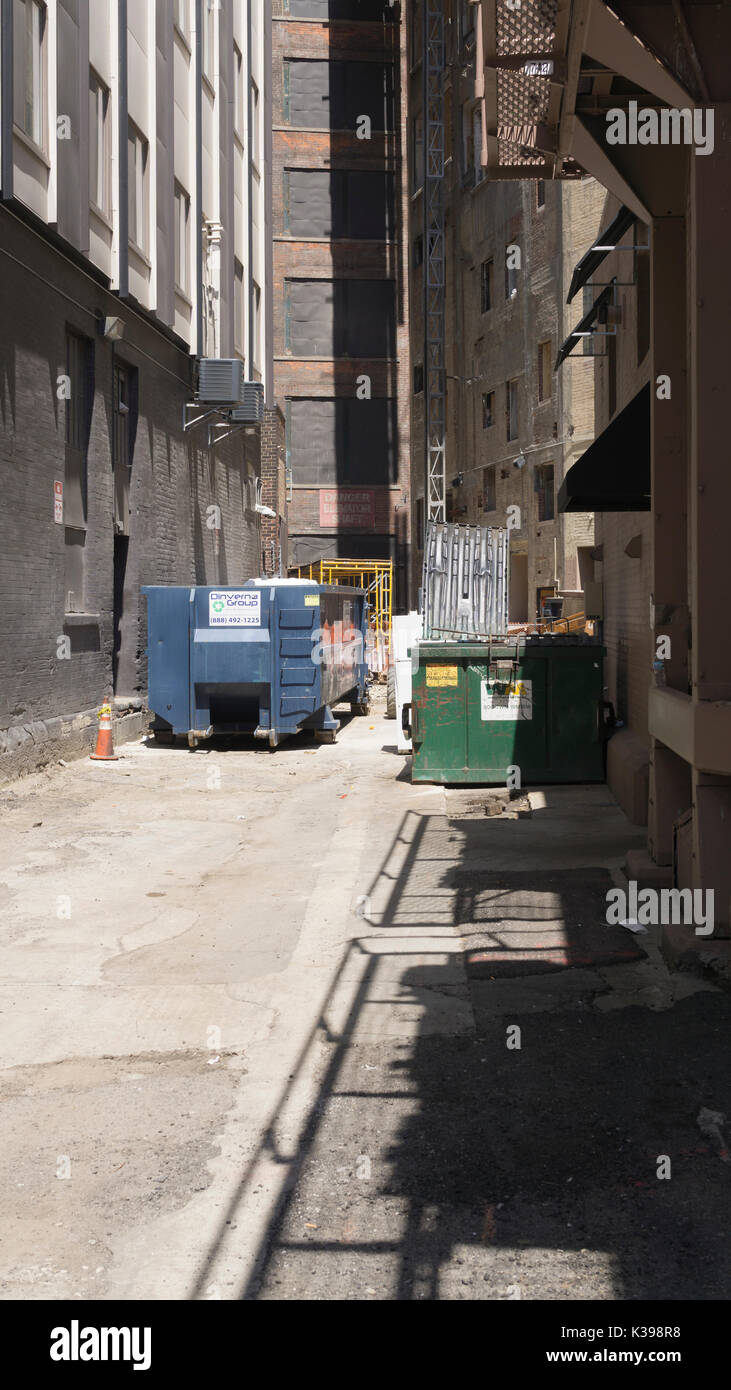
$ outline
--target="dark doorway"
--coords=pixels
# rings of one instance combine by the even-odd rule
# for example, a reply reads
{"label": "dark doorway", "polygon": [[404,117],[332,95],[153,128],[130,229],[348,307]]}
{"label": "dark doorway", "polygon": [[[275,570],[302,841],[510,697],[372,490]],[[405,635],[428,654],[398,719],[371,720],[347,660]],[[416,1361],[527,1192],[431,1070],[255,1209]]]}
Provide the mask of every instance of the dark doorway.
{"label": "dark doorway", "polygon": [[138,374],[136,368],[117,361],[114,368],[113,459],[114,528],[113,621],[113,687],[115,695],[131,695],[136,689],[138,680],[137,665],[138,644],[137,637],[138,613],[131,596],[130,553],[130,493],[138,412]]}
{"label": "dark doorway", "polygon": [[116,534],[114,538],[113,618],[113,652],[112,656],[113,672],[113,688],[116,695],[118,688],[120,652],[122,640],[122,619],[124,611],[124,592],[129,544],[129,535]]}

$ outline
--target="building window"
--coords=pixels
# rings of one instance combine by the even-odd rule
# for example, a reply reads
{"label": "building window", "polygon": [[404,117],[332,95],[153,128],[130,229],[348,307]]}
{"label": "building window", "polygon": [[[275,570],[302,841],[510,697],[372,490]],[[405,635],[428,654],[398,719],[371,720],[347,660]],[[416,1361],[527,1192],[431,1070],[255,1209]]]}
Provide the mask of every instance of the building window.
{"label": "building window", "polygon": [[552,364],[551,341],[547,340],[538,345],[538,398],[539,402],[550,400],[552,392]]}
{"label": "building window", "polygon": [[494,267],[492,258],[482,261],[481,270],[481,311],[483,314],[487,312],[492,308],[493,302],[493,273]]}
{"label": "building window", "polygon": [[424,180],[424,133],[423,120],[421,116],[415,116],[412,125],[412,164],[411,168],[412,186],[412,192],[416,192],[422,187]]}
{"label": "building window", "polygon": [[107,218],[111,218],[111,141],[110,92],[93,71],[89,73],[89,197],[91,205]]}
{"label": "building window", "polygon": [[252,332],[253,338],[251,356],[252,366],[256,369],[260,368],[261,364],[261,287],[254,281],[252,285],[252,295],[253,317]]}
{"label": "building window", "polygon": [[414,366],[413,373],[413,394],[416,395],[422,393],[424,388],[424,371],[423,364],[418,364]]}
{"label": "building window", "polygon": [[37,0],[14,0],[14,123],[45,153],[47,143],[47,69],[46,46],[46,6]]}
{"label": "building window", "polygon": [[130,123],[128,134],[128,208],[129,222],[128,233],[130,242],[146,256],[149,248],[149,148],[148,143],[136,128]]}
{"label": "building window", "polygon": [[476,149],[475,133],[480,130],[479,110],[470,102],[465,102],[462,107],[462,175],[463,183],[469,186],[473,185],[478,180],[477,171],[480,166],[480,158],[479,143]]}
{"label": "building window", "polygon": [[423,264],[424,256],[424,243],[423,236],[419,235],[414,239],[412,251],[412,265],[415,268]]}
{"label": "building window", "polygon": [[506,441],[517,440],[519,432],[518,409],[518,379],[506,382]]}
{"label": "building window", "polygon": [[554,465],[536,466],[534,487],[537,495],[538,515],[538,521],[544,522],[553,520],[555,515],[554,502]]}
{"label": "building window", "polygon": [[190,292],[190,198],[182,186],[176,183],[175,188],[175,286],[187,296]]}
{"label": "building window", "polygon": [[510,242],[505,249],[505,293],[506,299],[512,299],[517,293],[519,268],[520,262],[520,250],[515,242]]}
{"label": "building window", "polygon": [[545,205],[545,181],[541,179],[535,181],[535,185],[536,209],[542,209]]}
{"label": "building window", "polygon": [[475,184],[481,183],[486,176],[486,170],[482,165],[481,159],[482,147],[482,121],[481,106],[478,102],[473,108],[472,117],[473,125],[472,138],[474,173]]}
{"label": "building window", "polygon": [[409,65],[411,69],[422,61],[423,41],[423,0],[412,0],[411,22],[408,30],[409,48]]}
{"label": "building window", "polygon": [[482,393],[482,419],[483,429],[488,429],[492,427],[494,423],[494,392]]}
{"label": "building window", "polygon": [[468,41],[474,36],[474,10],[472,0],[460,0],[460,36],[462,44]]}
{"label": "building window", "polygon": [[216,0],[202,0],[203,11],[202,22],[202,67],[203,73],[210,81],[213,77],[213,64],[215,49],[215,16]]}
{"label": "building window", "polygon": [[93,373],[93,346],[89,339],[69,331],[66,336],[66,368],[68,380],[68,395],[66,402],[65,441],[66,445],[65,458],[64,519],[68,526],[82,527],[86,524],[87,502],[87,462],[94,394]]}
{"label": "building window", "polygon": [[114,530],[116,535],[129,535],[129,500],[135,436],[137,426],[138,374],[136,369],[117,361],[114,372]]}
{"label": "building window", "polygon": [[491,465],[483,469],[483,510],[490,512],[496,510],[496,465]]}
{"label": "building window", "polygon": [[190,32],[190,23],[189,10],[190,0],[174,0],[174,24],[188,43]]}
{"label": "building window", "polygon": [[244,269],[239,259],[234,259],[234,349],[239,356],[244,357],[245,333]]}
{"label": "building window", "polygon": [[253,165],[258,169],[260,164],[260,102],[259,89],[256,83],[252,79],[251,86],[251,108],[250,117],[251,121],[250,140],[251,157]]}
{"label": "building window", "polygon": [[234,132],[243,142],[244,130],[244,80],[243,57],[238,45],[234,44],[233,49],[234,110]]}

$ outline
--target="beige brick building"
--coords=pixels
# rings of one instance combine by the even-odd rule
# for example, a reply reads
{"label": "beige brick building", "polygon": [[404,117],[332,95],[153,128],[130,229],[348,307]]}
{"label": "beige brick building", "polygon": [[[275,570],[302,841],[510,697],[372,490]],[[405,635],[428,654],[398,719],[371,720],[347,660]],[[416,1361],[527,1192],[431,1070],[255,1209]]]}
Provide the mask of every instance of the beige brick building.
{"label": "beige brick building", "polygon": [[[446,446],[447,520],[511,526],[510,620],[533,621],[547,596],[562,596],[564,614],[582,610],[584,582],[593,577],[594,522],[590,514],[559,515],[555,499],[565,473],[594,437],[594,374],[591,358],[577,353],[557,375],[554,369],[558,349],[572,326],[573,309],[564,303],[574,264],[597,235],[606,193],[593,177],[568,181],[491,182],[481,166],[475,83],[476,38],[473,6],[445,6],[444,129]],[[425,512],[423,214],[423,52],[422,6],[417,3],[409,10],[409,145],[412,402],[411,457],[414,530],[413,585],[420,583]]]}

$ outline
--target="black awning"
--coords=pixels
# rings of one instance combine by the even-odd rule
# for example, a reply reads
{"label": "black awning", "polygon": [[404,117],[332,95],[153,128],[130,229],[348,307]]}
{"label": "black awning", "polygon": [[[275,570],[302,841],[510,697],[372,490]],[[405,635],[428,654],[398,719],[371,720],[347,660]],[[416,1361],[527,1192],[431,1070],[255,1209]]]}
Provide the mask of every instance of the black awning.
{"label": "black awning", "polygon": [[558,508],[560,512],[590,512],[649,511],[651,487],[650,450],[650,387],[649,382],[615,418],[569,470],[558,492]]}
{"label": "black awning", "polygon": [[603,307],[611,301],[614,287],[613,281],[603,289],[593,303],[590,309],[579,322],[576,327],[560,347],[554,367],[554,371],[558,370],[562,363],[580,342],[584,336],[590,335],[594,325]]}
{"label": "black awning", "polygon": [[623,205],[611,223],[579,261],[574,269],[567,300],[568,304],[580,289],[587,283],[606,256],[612,252],[636,219],[635,214]]}

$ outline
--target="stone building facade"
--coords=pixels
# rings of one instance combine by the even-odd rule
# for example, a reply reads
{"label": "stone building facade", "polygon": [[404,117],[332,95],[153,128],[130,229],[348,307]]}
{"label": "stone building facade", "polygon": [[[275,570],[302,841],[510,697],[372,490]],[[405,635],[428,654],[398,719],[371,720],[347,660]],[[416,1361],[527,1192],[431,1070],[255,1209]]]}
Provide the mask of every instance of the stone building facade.
{"label": "stone building facade", "polygon": [[[559,515],[555,499],[566,471],[594,436],[594,380],[591,360],[582,356],[568,362],[560,377],[553,368],[571,316],[565,302],[573,265],[598,231],[605,192],[592,177],[559,184],[546,180],[492,182],[481,164],[480,112],[475,96],[477,38],[474,6],[456,1],[445,5],[444,140],[446,443],[446,511],[448,521],[511,526],[510,620],[534,622],[548,596],[562,597],[564,614],[582,611],[584,582],[593,576],[594,523],[590,514]],[[420,585],[425,514],[424,366],[424,223],[423,4],[418,1],[409,9],[409,143],[412,399],[411,459],[414,530],[413,591]]]}
{"label": "stone building facade", "polygon": [[[284,443],[273,394],[271,356],[269,135],[271,49],[267,5],[236,0],[156,0],[19,0],[3,7],[0,221],[0,588],[0,777],[32,768],[92,741],[99,702],[113,696],[117,715],[145,706],[146,611],[139,587],[151,583],[240,583],[275,564],[286,532],[284,489],[274,469],[263,492],[260,425],[211,440],[207,421],[184,429],[184,408],[193,403],[200,357],[241,358],[246,379],[263,384],[268,454]],[[262,554],[262,514],[274,511],[276,544]],[[119,737],[142,725],[139,716],[120,722]]]}

